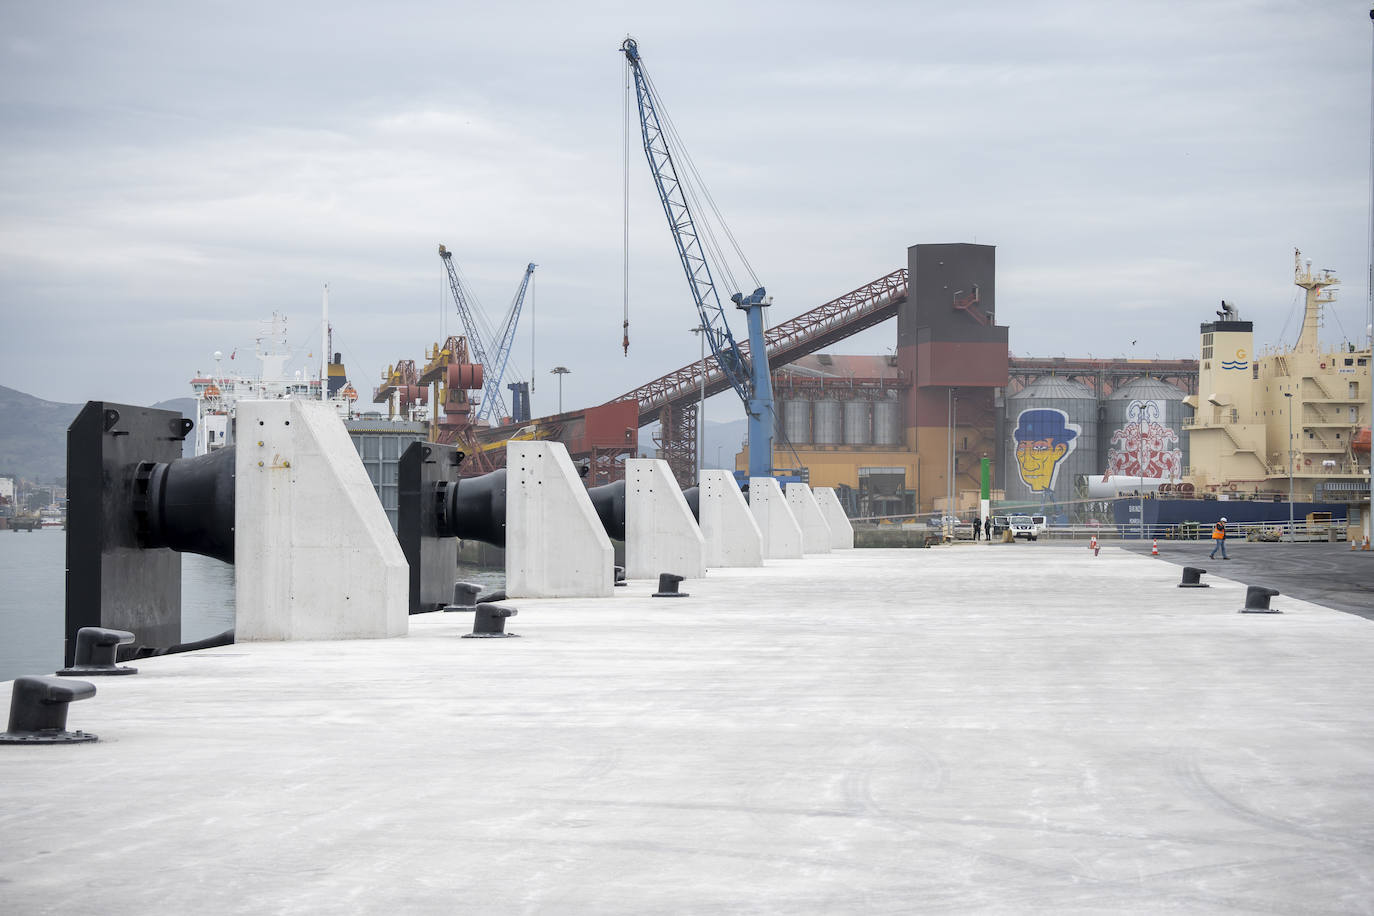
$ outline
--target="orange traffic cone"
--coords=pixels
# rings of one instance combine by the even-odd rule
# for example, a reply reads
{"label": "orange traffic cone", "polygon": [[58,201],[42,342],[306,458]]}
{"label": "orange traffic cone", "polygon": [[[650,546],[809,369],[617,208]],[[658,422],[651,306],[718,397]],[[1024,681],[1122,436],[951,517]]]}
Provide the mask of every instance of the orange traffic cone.
{"label": "orange traffic cone", "polygon": [[1157,539],[1152,540],[1152,556],[1159,556],[1158,546]]}
{"label": "orange traffic cone", "polygon": [[1364,539],[1362,550],[1367,551],[1371,550],[1370,542],[1370,538],[1367,534]]}
{"label": "orange traffic cone", "polygon": [[1090,547],[1093,551],[1095,557],[1099,555],[1099,546],[1097,536],[1093,535],[1090,542]]}

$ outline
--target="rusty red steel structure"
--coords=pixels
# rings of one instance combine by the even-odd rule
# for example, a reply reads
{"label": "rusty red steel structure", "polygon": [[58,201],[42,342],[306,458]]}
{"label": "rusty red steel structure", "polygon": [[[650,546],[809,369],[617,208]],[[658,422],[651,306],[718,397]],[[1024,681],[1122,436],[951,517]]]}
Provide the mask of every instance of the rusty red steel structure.
{"label": "rusty red steel structure", "polygon": [[1008,360],[1010,381],[1007,393],[1011,394],[1024,388],[1037,378],[1047,375],[1054,375],[1079,381],[1087,385],[1100,397],[1105,397],[1122,384],[1147,375],[1172,384],[1188,394],[1197,394],[1199,362],[1194,359],[1107,359],[1013,357]]}
{"label": "rusty red steel structure", "polygon": [[[813,309],[766,330],[765,337],[770,369],[774,369],[895,316],[908,294],[907,269],[895,271]],[[659,420],[663,407],[679,410],[700,398],[703,374],[705,378],[705,392],[708,397],[729,388],[729,383],[711,356],[664,375],[619,397],[613,401],[636,401],[639,406],[639,422],[641,427]],[[748,342],[740,342],[741,349],[748,355]]]}

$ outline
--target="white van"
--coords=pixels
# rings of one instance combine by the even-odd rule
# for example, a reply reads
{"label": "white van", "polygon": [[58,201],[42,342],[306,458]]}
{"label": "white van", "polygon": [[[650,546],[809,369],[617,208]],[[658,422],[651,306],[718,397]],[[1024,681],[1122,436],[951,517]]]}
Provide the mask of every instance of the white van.
{"label": "white van", "polygon": [[1032,515],[1030,516],[1036,537],[1044,533],[1048,527],[1047,522],[1047,517],[1043,515]]}

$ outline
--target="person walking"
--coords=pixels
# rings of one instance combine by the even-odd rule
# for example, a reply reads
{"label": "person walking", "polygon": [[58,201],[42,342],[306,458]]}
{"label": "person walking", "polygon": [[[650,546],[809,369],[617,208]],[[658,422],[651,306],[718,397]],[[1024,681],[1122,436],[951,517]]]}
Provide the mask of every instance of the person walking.
{"label": "person walking", "polygon": [[991,516],[983,518],[983,529],[984,537],[987,542],[991,542]]}
{"label": "person walking", "polygon": [[1226,532],[1226,525],[1227,519],[1223,516],[1214,527],[1211,536],[1214,541],[1214,546],[1208,558],[1214,558],[1220,549],[1222,560],[1230,560],[1227,555],[1225,546]]}
{"label": "person walking", "polygon": [[976,542],[980,540],[981,530],[982,527],[979,519],[975,518],[972,523],[973,540]]}

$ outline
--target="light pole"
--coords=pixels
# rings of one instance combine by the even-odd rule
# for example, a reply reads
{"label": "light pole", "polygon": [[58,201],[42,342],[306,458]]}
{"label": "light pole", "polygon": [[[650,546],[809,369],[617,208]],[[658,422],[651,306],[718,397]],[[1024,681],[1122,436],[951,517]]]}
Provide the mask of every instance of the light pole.
{"label": "light pole", "polygon": [[563,376],[570,373],[570,370],[562,366],[557,366],[550,370],[550,373],[558,376],[559,390],[558,412],[561,414],[563,410],[562,388]]}
{"label": "light pole", "polygon": [[1139,406],[1137,414],[1138,449],[1138,466],[1139,488],[1138,492],[1140,508],[1141,541],[1145,536],[1145,524],[1144,520],[1145,514],[1143,477],[1145,466],[1144,450],[1145,446],[1145,405],[1144,400],[1137,402]]}
{"label": "light pole", "polygon": [[704,464],[704,407],[706,382],[705,349],[706,338],[705,333],[708,329],[703,325],[699,325],[689,330],[699,337],[701,348],[701,360],[702,364],[700,397],[696,428],[697,426],[697,484],[701,485],[701,476]]}
{"label": "light pole", "polygon": [[1287,401],[1288,427],[1289,488],[1289,539],[1290,543],[1294,542],[1294,509],[1293,505],[1294,491],[1294,457],[1292,423],[1292,392],[1283,392],[1284,396]]}
{"label": "light pole", "polygon": [[[1374,268],[1372,268],[1367,282],[1368,316],[1368,340],[1370,347],[1370,379],[1369,390],[1366,394],[1369,404],[1369,428],[1374,431]],[[1364,529],[1367,538],[1374,539],[1374,451],[1371,451],[1368,473],[1369,485],[1368,501]],[[1371,57],[1371,124],[1374,125],[1374,57]],[[1370,185],[1370,202],[1369,225],[1374,232],[1374,183]],[[1370,169],[1371,181],[1374,182],[1374,142],[1370,144]],[[1371,255],[1374,255],[1374,235],[1370,235],[1369,242]],[[1370,20],[1374,25],[1374,10],[1370,10]]]}
{"label": "light pole", "polygon": [[957,491],[954,478],[956,458],[955,432],[957,427],[957,403],[956,388],[949,388],[949,448],[947,458],[947,469],[946,508],[942,525],[949,540],[954,540],[957,535],[955,524],[954,503]]}

